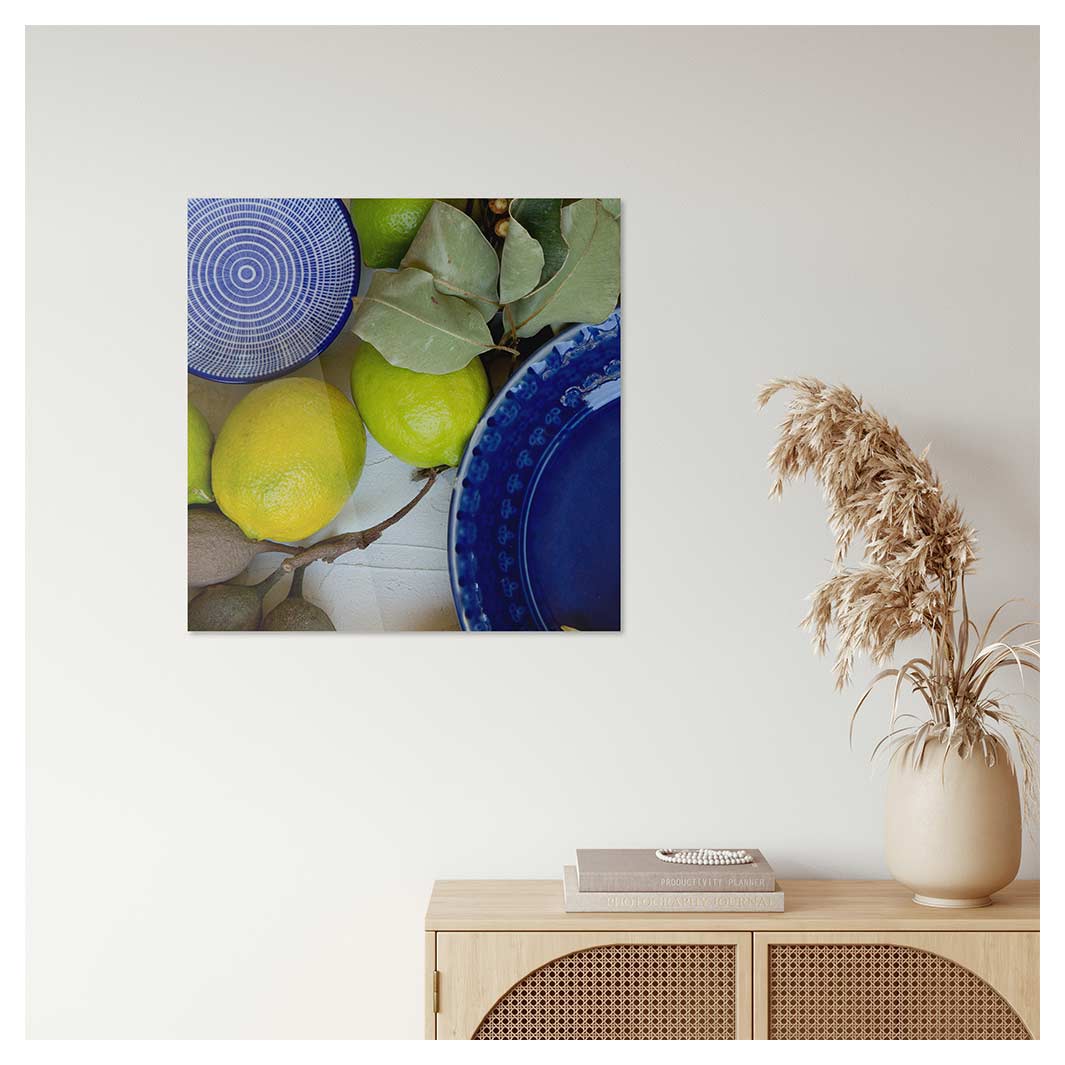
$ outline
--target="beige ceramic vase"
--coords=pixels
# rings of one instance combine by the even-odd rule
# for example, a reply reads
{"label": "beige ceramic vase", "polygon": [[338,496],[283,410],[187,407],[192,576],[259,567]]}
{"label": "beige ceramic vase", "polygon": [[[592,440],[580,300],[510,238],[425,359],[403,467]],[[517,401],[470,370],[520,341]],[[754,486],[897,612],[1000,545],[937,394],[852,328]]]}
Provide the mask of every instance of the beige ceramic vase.
{"label": "beige ceramic vase", "polygon": [[1006,747],[995,741],[995,765],[989,768],[979,748],[964,760],[953,750],[944,758],[944,746],[933,741],[926,746],[919,766],[913,769],[909,749],[904,746],[892,759],[889,772],[886,827],[886,859],[893,877],[914,892],[914,901],[931,906],[964,908],[990,905],[992,894],[1012,882],[1019,869],[1021,849],[1021,815],[1018,786]]}

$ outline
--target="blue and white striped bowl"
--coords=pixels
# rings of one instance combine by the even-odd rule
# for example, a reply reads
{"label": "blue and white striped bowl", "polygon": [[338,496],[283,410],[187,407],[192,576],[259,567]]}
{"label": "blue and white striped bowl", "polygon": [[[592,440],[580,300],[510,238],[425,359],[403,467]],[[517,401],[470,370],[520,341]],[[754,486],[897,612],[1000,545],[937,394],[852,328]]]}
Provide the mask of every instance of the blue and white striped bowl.
{"label": "blue and white striped bowl", "polygon": [[325,350],[339,334],[352,309],[361,269],[358,241],[343,201],[329,198],[197,198],[188,200],[188,370],[210,380],[234,383],[260,381],[276,377],[305,364]]}

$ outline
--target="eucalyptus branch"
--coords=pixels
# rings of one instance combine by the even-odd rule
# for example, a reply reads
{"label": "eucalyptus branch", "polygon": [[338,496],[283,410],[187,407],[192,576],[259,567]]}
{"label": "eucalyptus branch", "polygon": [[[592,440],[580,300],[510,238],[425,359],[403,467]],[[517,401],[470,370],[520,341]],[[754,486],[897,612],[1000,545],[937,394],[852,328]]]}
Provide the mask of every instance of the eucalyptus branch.
{"label": "eucalyptus branch", "polygon": [[332,562],[350,551],[364,549],[380,538],[385,531],[408,514],[430,490],[441,472],[449,467],[442,466],[433,468],[416,470],[411,480],[425,479],[425,483],[412,499],[391,516],[369,528],[337,535],[305,548],[283,562],[280,569],[288,573],[316,561]]}

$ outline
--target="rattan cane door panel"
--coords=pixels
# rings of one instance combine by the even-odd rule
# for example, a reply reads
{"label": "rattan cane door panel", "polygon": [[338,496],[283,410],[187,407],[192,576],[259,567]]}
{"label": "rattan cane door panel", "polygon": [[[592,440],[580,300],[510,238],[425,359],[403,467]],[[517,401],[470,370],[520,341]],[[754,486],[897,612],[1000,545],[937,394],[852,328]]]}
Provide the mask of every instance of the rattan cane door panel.
{"label": "rattan cane door panel", "polygon": [[770,1039],[1029,1039],[1038,1036],[1038,933],[755,933],[755,1036]]}
{"label": "rattan cane door panel", "polygon": [[438,933],[436,958],[439,975],[438,1039],[745,1039],[751,1037],[751,937],[749,933],[524,933],[489,932],[483,933]]}

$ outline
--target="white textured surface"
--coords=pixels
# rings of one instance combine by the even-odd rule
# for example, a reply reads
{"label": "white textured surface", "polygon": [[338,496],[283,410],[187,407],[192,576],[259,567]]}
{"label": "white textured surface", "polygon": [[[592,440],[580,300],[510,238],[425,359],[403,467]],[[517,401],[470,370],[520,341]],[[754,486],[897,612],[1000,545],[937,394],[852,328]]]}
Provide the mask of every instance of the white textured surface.
{"label": "white textured surface", "polygon": [[[757,416],[752,397],[765,378],[801,371],[851,383],[923,445],[979,530],[985,561],[970,591],[978,614],[1013,594],[1039,599],[1037,29],[313,29],[227,29],[28,29],[28,86],[29,1024],[34,1037],[419,1037],[422,1023],[422,917],[433,877],[558,876],[577,846],[757,845],[783,877],[883,877],[883,777],[871,777],[866,755],[886,721],[886,697],[871,704],[850,752],[845,727],[856,692],[838,693],[797,627],[808,593],[826,572],[832,545],[816,489],[798,485],[780,504],[767,503],[764,462],[779,409]],[[391,195],[569,191],[614,191],[624,198],[625,383],[624,634],[608,636],[539,635],[203,638],[185,633],[185,504],[173,497],[184,473],[185,197],[214,192]],[[500,56],[513,71],[550,71],[546,77],[485,78]],[[1038,875],[1038,847],[1028,841],[1021,873]],[[76,519],[80,569],[65,564]],[[255,101],[238,113],[218,101]]]}

